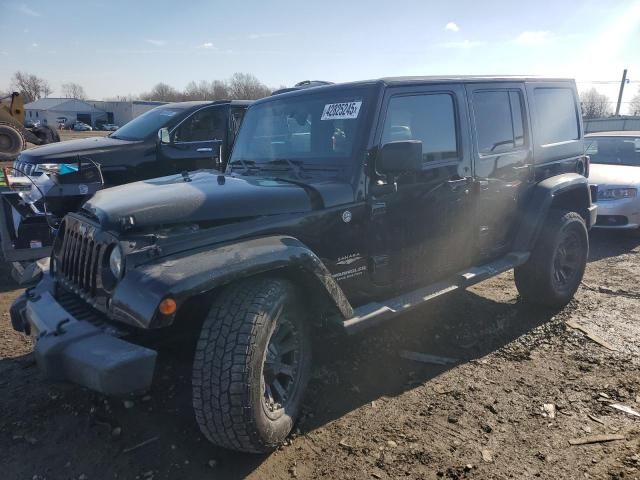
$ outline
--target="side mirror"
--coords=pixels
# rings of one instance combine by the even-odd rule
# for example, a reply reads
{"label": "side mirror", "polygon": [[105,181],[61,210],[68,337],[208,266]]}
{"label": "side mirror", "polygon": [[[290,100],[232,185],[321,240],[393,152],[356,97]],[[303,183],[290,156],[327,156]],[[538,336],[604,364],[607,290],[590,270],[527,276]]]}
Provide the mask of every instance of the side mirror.
{"label": "side mirror", "polygon": [[164,127],[158,130],[158,139],[159,143],[163,144],[167,144],[171,143],[170,140],[170,136],[168,128]]}
{"label": "side mirror", "polygon": [[391,142],[384,144],[377,154],[375,166],[378,173],[383,174],[400,174],[406,172],[410,172],[421,171],[423,166],[422,147],[422,142],[417,140],[404,140]]}

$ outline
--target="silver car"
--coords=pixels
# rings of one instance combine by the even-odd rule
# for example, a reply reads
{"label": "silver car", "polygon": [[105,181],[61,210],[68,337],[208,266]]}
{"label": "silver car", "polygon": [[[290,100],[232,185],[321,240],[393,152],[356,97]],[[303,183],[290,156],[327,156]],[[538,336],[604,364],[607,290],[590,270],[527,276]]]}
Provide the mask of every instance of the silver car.
{"label": "silver car", "polygon": [[640,228],[640,198],[638,194],[640,187],[640,131],[618,131],[616,132],[599,132],[586,135],[585,140],[586,153],[590,156],[591,160],[589,179],[590,183],[597,186],[598,194],[597,200],[598,208],[598,214],[595,228],[623,229],[627,230]]}

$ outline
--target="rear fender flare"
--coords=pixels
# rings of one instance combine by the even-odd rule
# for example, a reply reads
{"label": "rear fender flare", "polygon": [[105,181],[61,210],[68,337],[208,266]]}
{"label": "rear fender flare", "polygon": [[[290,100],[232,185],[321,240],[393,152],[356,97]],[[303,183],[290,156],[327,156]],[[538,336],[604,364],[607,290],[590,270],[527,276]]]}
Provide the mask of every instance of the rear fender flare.
{"label": "rear fender flare", "polygon": [[553,208],[560,208],[575,211],[585,218],[588,227],[590,227],[589,210],[591,203],[591,195],[587,177],[575,173],[567,173],[548,178],[540,182],[532,189],[527,200],[527,206],[524,211],[518,228],[514,245],[514,251],[532,251],[549,212]]}
{"label": "rear fender flare", "polygon": [[111,304],[111,312],[119,320],[144,328],[155,328],[172,324],[173,318],[156,318],[158,304],[169,295],[175,299],[179,307],[188,299],[208,292],[237,280],[267,272],[288,269],[299,269],[317,282],[317,286],[323,289],[344,319],[353,316],[353,309],[344,293],[321,260],[305,245],[297,239],[289,236],[267,236],[195,251],[190,251],[164,258],[153,263],[143,265],[128,271],[114,293]]}

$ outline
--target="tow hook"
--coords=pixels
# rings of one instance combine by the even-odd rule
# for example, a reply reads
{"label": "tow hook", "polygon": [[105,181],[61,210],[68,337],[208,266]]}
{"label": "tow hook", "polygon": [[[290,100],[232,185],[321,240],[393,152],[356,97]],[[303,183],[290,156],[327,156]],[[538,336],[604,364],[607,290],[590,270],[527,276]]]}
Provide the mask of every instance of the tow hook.
{"label": "tow hook", "polygon": [[67,332],[62,328],[65,324],[70,322],[71,321],[67,318],[58,322],[55,328],[54,335],[54,336],[58,336],[63,334]]}
{"label": "tow hook", "polygon": [[40,299],[41,298],[39,294],[34,294],[33,291],[36,287],[35,286],[31,287],[30,287],[25,290],[25,297],[32,301],[36,301]]}

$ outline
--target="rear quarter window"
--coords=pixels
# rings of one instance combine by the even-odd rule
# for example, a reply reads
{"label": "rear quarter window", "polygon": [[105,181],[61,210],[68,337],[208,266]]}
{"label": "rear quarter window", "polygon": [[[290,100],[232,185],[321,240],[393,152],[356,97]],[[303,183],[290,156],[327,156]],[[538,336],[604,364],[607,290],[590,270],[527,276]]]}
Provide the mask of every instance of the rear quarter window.
{"label": "rear quarter window", "polygon": [[573,92],[571,88],[551,87],[539,87],[534,89],[534,98],[537,120],[539,145],[548,145],[580,139],[578,110]]}

